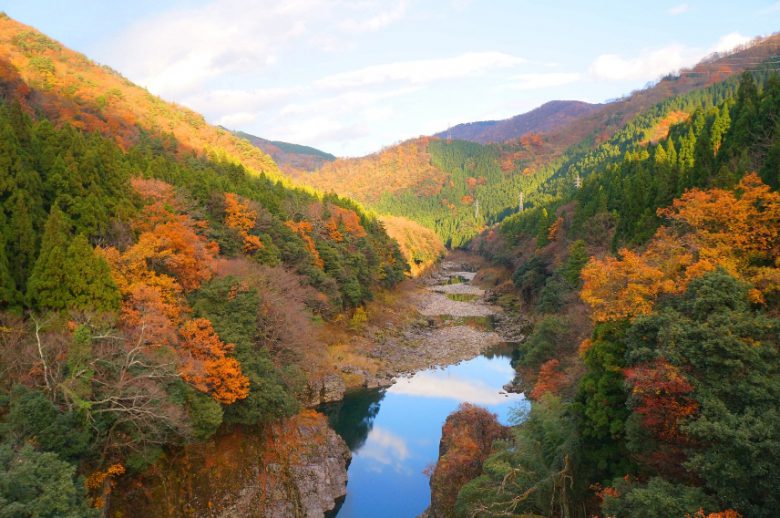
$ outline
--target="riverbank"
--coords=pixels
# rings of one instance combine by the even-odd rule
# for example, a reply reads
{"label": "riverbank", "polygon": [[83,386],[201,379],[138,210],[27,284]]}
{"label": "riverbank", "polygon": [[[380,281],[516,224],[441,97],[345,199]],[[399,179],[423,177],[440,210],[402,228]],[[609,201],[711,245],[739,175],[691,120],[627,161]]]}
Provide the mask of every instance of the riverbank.
{"label": "riverbank", "polygon": [[[482,269],[487,266],[480,257],[461,251],[455,251],[423,277],[408,282],[394,293],[385,295],[367,307],[368,319],[359,332],[346,337],[332,347],[333,353],[332,361],[344,383],[344,389],[390,387],[398,377],[407,376],[424,369],[454,364],[477,356],[493,346],[521,341],[527,324],[522,317],[505,314],[501,306],[488,302],[493,284],[479,282]],[[340,400],[339,388],[331,375],[332,390],[322,402]]]}

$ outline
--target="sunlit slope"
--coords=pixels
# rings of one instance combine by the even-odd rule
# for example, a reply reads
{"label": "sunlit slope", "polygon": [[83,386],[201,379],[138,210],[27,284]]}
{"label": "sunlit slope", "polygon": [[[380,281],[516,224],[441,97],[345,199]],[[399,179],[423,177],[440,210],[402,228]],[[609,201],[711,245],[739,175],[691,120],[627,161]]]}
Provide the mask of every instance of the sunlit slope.
{"label": "sunlit slope", "polygon": [[223,129],[208,124],[200,114],[176,104],[164,101],[131,82],[106,66],[97,64],[81,54],[68,49],[34,29],[1,14],[0,19],[0,95],[17,100],[29,108],[40,111],[50,119],[69,123],[76,127],[99,132],[113,138],[126,149],[138,142],[144,132],[167,136],[178,144],[180,154],[195,152],[240,163],[251,171],[264,173],[272,177],[280,177],[279,168],[268,155],[244,140]]}

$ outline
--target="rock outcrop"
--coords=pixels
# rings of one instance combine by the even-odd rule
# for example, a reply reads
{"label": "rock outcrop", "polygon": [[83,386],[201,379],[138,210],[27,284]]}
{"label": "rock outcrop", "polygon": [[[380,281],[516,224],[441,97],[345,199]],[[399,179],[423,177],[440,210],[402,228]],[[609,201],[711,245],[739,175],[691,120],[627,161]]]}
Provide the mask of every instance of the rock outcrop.
{"label": "rock outcrop", "polygon": [[240,430],[220,435],[202,444],[190,445],[168,455],[145,472],[134,478],[120,481],[112,496],[109,516],[118,517],[142,516],[227,518],[294,517],[319,518],[335,507],[336,501],[346,495],[347,469],[351,455],[345,443],[329,426],[324,415],[307,410],[283,423],[268,427],[261,432]]}
{"label": "rock outcrop", "polygon": [[497,439],[508,437],[508,428],[498,423],[495,415],[484,409],[464,402],[456,412],[448,416],[442,429],[442,436],[439,448],[439,458],[430,479],[431,495],[431,505],[424,516],[431,518],[446,518],[454,515],[454,508],[458,493],[464,484],[481,474],[483,463],[491,451],[493,442]]}

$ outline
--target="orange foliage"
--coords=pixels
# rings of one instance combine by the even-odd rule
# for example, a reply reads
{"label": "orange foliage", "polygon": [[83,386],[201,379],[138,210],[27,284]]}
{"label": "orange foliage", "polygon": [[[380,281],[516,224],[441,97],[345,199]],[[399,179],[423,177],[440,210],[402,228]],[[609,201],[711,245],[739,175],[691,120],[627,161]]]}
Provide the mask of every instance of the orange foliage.
{"label": "orange foliage", "polygon": [[142,211],[143,217],[133,223],[141,230],[138,240],[123,253],[112,247],[100,251],[110,265],[113,278],[123,296],[122,321],[127,331],[137,344],[147,347],[172,347],[180,360],[181,377],[221,403],[230,404],[248,395],[249,381],[242,373],[240,365],[235,359],[227,357],[234,345],[222,343],[207,318],[182,322],[191,311],[182,295],[199,287],[201,283],[212,277],[217,249],[196,231],[203,226],[186,215],[173,212],[173,207],[177,206],[173,188],[161,181],[135,180],[132,184],[144,198],[153,202]]}
{"label": "orange foliage", "polygon": [[474,197],[470,195],[464,195],[461,199],[461,203],[465,205],[469,205],[473,203],[474,201]]}
{"label": "orange foliage", "polygon": [[686,112],[677,110],[670,112],[651,128],[646,138],[640,144],[645,144],[649,142],[655,143],[667,137],[671,126],[687,120],[691,116]]}
{"label": "orange foliage", "polygon": [[105,506],[106,500],[115,486],[115,478],[124,474],[126,470],[122,464],[113,464],[105,470],[96,470],[87,477],[84,483],[87,490],[91,493],[99,493],[92,498],[92,506],[97,509],[101,509]]}
{"label": "orange foliage", "polygon": [[558,217],[550,226],[548,230],[548,235],[547,237],[549,241],[555,241],[559,234],[563,224],[564,220],[562,217]]}
{"label": "orange foliage", "polygon": [[483,463],[489,454],[494,440],[505,437],[507,432],[498,422],[495,415],[482,408],[463,402],[456,412],[448,416],[442,430],[442,439],[440,445],[440,456],[431,477],[431,507],[436,509],[443,515],[453,514],[455,502],[458,492],[464,484],[481,473]]}
{"label": "orange foliage", "polygon": [[717,268],[722,268],[737,278],[752,283],[755,289],[750,293],[755,302],[762,302],[766,293],[780,290],[780,194],[772,191],[754,174],[748,174],[733,191],[718,189],[688,191],[668,209],[659,209],[659,215],[667,217],[671,224],[659,229],[645,251],[639,254],[624,249],[620,251],[621,258],[591,259],[582,272],[584,284],[581,294],[583,300],[592,307],[594,320],[601,321],[619,319],[650,313],[659,294],[683,292],[691,280]]}
{"label": "orange foliage", "polygon": [[360,219],[356,212],[352,210],[343,208],[336,205],[331,205],[327,208],[331,215],[326,224],[326,228],[331,239],[335,241],[340,242],[344,240],[344,236],[340,229],[342,229],[356,238],[361,238],[367,235],[365,230],[360,223]]}
{"label": "orange foliage", "polygon": [[238,400],[246,398],[249,392],[249,381],[243,374],[239,363],[236,359],[226,356],[234,350],[234,344],[226,344],[219,339],[209,319],[199,318],[185,322],[180,331],[182,338],[180,351],[184,356],[181,375],[184,380],[192,384],[196,389],[209,394],[217,401],[224,404],[231,404]]}
{"label": "orange foliage", "polygon": [[448,175],[432,165],[428,147],[431,138],[423,137],[404,142],[367,156],[358,158],[341,159],[331,162],[325,163],[319,171],[301,177],[307,184],[326,192],[331,191],[369,203],[378,201],[384,192],[390,194],[410,189],[421,195],[434,195],[439,193]]}
{"label": "orange foliage", "polygon": [[560,360],[552,359],[541,365],[537,381],[529,396],[533,399],[538,399],[544,394],[548,392],[555,394],[562,388],[565,383],[565,376],[559,369]]}
{"label": "orange foliage", "polygon": [[230,193],[225,193],[224,197],[225,201],[225,223],[228,227],[238,231],[242,238],[244,244],[243,248],[245,253],[250,253],[263,248],[263,244],[257,236],[250,234],[250,231],[254,229],[257,219],[257,212],[253,210],[245,203],[240,200],[237,195]]}
{"label": "orange foliage", "polygon": [[314,263],[319,269],[324,269],[324,262],[321,258],[314,242],[311,236],[313,230],[313,226],[309,221],[301,220],[300,222],[286,221],[285,225],[298,235],[303,241],[308,251],[313,258]]}

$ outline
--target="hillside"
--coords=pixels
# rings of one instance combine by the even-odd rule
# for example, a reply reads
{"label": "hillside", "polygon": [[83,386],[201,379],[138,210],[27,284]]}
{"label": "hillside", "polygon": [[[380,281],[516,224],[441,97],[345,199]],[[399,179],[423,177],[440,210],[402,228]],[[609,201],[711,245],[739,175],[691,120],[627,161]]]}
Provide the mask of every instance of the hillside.
{"label": "hillside", "polygon": [[[687,93],[718,84],[744,70],[759,67],[760,63],[780,54],[780,35],[772,35],[723,55],[713,55],[692,68],[664,78],[655,85],[594,109],[544,133],[534,133],[499,144],[488,144],[424,137],[399,144],[362,158],[339,159],[306,176],[295,175],[314,187],[351,196],[381,212],[410,218],[432,229],[450,246],[461,246],[485,228],[517,210],[520,192],[532,203],[535,196],[546,197],[547,183],[551,178],[567,177],[572,183],[576,172],[571,166],[601,144],[610,144],[601,150],[618,156],[623,146],[637,138],[647,142],[661,138],[674,120],[682,120],[696,108],[696,101],[683,98]],[[619,131],[631,128],[616,137]]]}
{"label": "hillside", "polygon": [[314,171],[321,168],[324,164],[336,160],[335,156],[312,147],[284,142],[267,140],[241,131],[236,131],[236,135],[246,140],[266,153],[271,156],[284,172],[289,174],[295,171]]}
{"label": "hillside", "polygon": [[[258,427],[285,422],[325,397],[324,380],[339,379],[324,329],[346,333],[348,320],[379,292],[404,281],[408,268],[397,245],[379,220],[350,200],[284,184],[272,159],[246,141],[205,123],[201,116],[156,98],[121,77],[6,16],[0,18],[0,374],[0,470],[7,487],[21,488],[10,497],[18,508],[46,507],[45,516],[99,516],[118,476],[137,474],[180,446],[201,443],[217,434],[222,425]],[[318,416],[319,430],[306,433],[322,435],[328,430]]]}
{"label": "hillside", "polygon": [[484,144],[493,143],[498,143],[518,138],[529,133],[546,133],[561,127],[578,118],[597,110],[602,105],[586,103],[579,101],[550,101],[528,112],[503,120],[482,121],[459,124],[434,135],[439,138],[471,141]]}
{"label": "hillside", "polygon": [[[580,509],[570,516],[682,516],[693,513],[706,517],[773,516],[780,502],[776,476],[765,476],[780,459],[777,412],[780,320],[780,168],[780,78],[775,61],[740,76],[664,102],[669,114],[677,114],[687,98],[690,117],[674,116],[663,137],[646,138],[626,126],[610,141],[563,167],[585,178],[580,190],[553,179],[534,208],[510,217],[474,241],[472,245],[512,277],[496,289],[496,299],[534,319],[533,331],[517,350],[518,383],[534,403],[524,423],[509,430],[511,440],[495,445],[478,476],[463,484],[458,466],[441,460],[433,475],[438,484],[458,483],[461,489],[449,508],[434,511],[464,516],[512,508],[518,514],[564,516],[559,509]],[[736,459],[753,457],[749,465]]]}
{"label": "hillside", "polygon": [[264,173],[275,178],[280,178],[278,167],[267,154],[226,130],[207,124],[201,115],[181,106],[164,101],[132,83],[110,68],[93,62],[83,55],[66,48],[37,31],[2,14],[0,18],[0,74],[3,78],[2,96],[15,99],[30,109],[38,110],[54,121],[66,122],[79,129],[98,132],[113,139],[126,149],[138,143],[145,133],[170,139],[178,144],[177,153],[181,156],[193,152],[199,155],[207,155],[239,163],[254,173]]}

